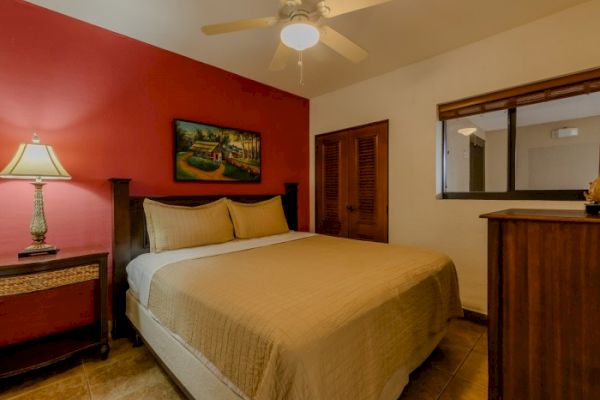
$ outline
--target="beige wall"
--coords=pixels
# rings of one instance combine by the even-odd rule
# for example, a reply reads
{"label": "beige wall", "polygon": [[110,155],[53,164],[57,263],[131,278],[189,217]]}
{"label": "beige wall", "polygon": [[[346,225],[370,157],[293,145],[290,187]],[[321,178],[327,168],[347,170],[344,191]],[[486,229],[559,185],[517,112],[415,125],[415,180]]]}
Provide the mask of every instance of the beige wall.
{"label": "beige wall", "polygon": [[[582,118],[518,127],[517,132],[516,155],[516,189],[521,190],[533,190],[556,189],[570,190],[587,188],[589,183],[600,173],[599,167],[600,149],[600,116]],[[486,191],[492,191],[502,190],[506,187],[507,131],[487,131],[486,138]],[[562,127],[575,127],[579,129],[579,136],[560,139],[552,138],[551,131]]]}
{"label": "beige wall", "polygon": [[[594,0],[562,12],[439,56],[316,98],[311,100],[311,135],[389,118],[390,126],[390,191],[389,200],[390,242],[431,247],[447,253],[455,260],[459,276],[464,307],[482,312],[486,312],[486,222],[477,217],[482,213],[511,207],[532,208],[583,208],[581,203],[557,202],[437,200],[436,193],[439,189],[438,164],[440,128],[436,116],[436,104],[521,84],[600,66],[600,13],[600,0]],[[311,191],[314,200],[314,153],[311,153]],[[398,51],[402,51],[402,42],[406,38],[397,38]],[[314,202],[312,212],[314,226]]]}
{"label": "beige wall", "polygon": [[485,150],[486,164],[485,179],[486,191],[491,192],[497,192],[506,191],[508,184],[508,133],[506,129],[499,131],[491,131],[486,134],[486,146]]}
{"label": "beige wall", "polygon": [[[546,189],[550,187],[557,189],[586,189],[588,185],[597,175],[599,171],[598,163],[600,152],[600,116],[584,118],[521,127],[517,129],[516,158],[516,189]],[[575,137],[556,139],[551,137],[551,131],[565,126],[579,128],[579,135]]]}

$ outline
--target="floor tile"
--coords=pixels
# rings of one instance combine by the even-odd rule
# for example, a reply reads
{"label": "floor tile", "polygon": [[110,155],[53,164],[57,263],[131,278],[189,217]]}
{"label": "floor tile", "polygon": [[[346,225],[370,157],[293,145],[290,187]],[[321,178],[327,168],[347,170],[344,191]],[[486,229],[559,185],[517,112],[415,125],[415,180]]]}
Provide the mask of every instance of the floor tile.
{"label": "floor tile", "polygon": [[442,370],[454,375],[458,370],[458,369],[464,361],[471,350],[469,346],[464,345],[445,337],[427,360],[434,367]]}
{"label": "floor tile", "polygon": [[471,348],[476,344],[479,339],[486,331],[486,327],[463,319],[453,319],[451,322],[447,332],[446,339],[454,344],[465,346]]}
{"label": "floor tile", "polygon": [[111,363],[107,360],[103,365],[95,364],[88,372],[88,363],[84,363],[84,368],[86,372],[91,393],[94,400],[112,400],[119,399],[148,387],[154,386],[160,384],[168,383],[168,379],[157,364],[153,357],[144,347],[137,348],[119,358],[113,359]]}
{"label": "floor tile", "polygon": [[404,390],[399,400],[436,400],[442,392],[453,376],[445,371],[440,370],[432,366],[430,363],[426,362],[423,366],[420,367],[411,374],[409,384]]}
{"label": "floor tile", "polygon": [[456,375],[458,377],[481,385],[487,387],[488,385],[488,360],[487,355],[472,351],[468,356]]}
{"label": "floor tile", "polygon": [[133,347],[132,343],[127,339],[118,339],[110,342],[110,352],[107,360],[102,360],[97,354],[93,354],[83,357],[83,362],[84,362],[86,371],[89,372],[99,367],[105,366],[109,363],[128,357],[133,357],[147,351],[143,346]]}
{"label": "floor tile", "polygon": [[142,387],[129,393],[124,396],[118,398],[118,400],[136,400],[140,399],[149,400],[161,400],[165,399],[180,400],[186,400],[185,396],[167,376],[163,374],[163,380],[151,385]]}
{"label": "floor tile", "polygon": [[487,400],[488,393],[486,387],[457,377],[454,377],[446,388],[438,400]]}
{"label": "floor tile", "polygon": [[488,335],[486,331],[480,338],[476,344],[473,350],[474,351],[478,353],[487,355],[488,353]]}
{"label": "floor tile", "polygon": [[90,400],[89,391],[85,379],[83,375],[78,375],[41,387],[41,388],[26,392],[16,397],[11,398],[11,400]]}
{"label": "floor tile", "polygon": [[83,370],[80,358],[73,358],[44,368],[33,371],[29,373],[6,379],[0,380],[0,400],[4,400],[11,399],[26,392],[30,392],[66,379],[78,376],[83,376]]}

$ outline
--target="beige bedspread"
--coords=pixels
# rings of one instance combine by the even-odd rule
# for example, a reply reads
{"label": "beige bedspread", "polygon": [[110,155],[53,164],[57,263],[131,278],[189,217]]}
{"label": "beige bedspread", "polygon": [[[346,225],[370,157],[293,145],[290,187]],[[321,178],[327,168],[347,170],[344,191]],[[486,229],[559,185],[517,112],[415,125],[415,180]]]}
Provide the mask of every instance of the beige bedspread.
{"label": "beige bedspread", "polygon": [[389,380],[400,371],[406,375],[421,361],[428,342],[443,332],[449,319],[462,314],[454,265],[447,256],[422,249],[321,236],[314,237],[243,251],[176,263],[164,267],[153,276],[148,307],[161,323],[199,351],[248,397],[257,400],[289,400],[382,399],[390,396]]}

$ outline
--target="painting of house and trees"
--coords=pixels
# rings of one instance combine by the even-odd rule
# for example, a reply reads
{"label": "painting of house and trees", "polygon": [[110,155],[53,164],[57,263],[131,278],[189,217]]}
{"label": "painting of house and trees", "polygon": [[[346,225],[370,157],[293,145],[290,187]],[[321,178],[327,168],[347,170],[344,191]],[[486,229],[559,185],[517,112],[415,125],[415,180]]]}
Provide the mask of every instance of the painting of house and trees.
{"label": "painting of house and trees", "polygon": [[175,120],[175,180],[180,181],[244,182],[260,182],[261,176],[261,142],[259,133],[228,128],[181,120]]}

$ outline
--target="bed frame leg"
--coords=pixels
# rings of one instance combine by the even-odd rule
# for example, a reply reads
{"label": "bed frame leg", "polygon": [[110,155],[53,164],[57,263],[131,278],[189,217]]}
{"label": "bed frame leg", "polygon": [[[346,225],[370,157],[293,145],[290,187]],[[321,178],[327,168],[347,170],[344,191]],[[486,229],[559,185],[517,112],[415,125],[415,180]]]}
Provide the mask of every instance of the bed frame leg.
{"label": "bed frame leg", "polygon": [[141,336],[136,332],[134,334],[132,339],[133,347],[139,347],[143,345],[143,340]]}
{"label": "bed frame leg", "polygon": [[100,357],[103,361],[107,359],[109,354],[110,348],[109,344],[108,343],[104,343],[100,348]]}

